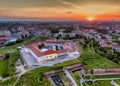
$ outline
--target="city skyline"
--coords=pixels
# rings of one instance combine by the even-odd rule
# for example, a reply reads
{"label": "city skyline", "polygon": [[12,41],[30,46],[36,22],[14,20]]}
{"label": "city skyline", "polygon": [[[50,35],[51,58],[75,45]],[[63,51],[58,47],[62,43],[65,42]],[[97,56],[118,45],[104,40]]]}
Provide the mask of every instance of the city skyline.
{"label": "city skyline", "polygon": [[33,20],[37,19],[44,20],[91,20],[89,21],[96,20],[120,20],[120,0],[74,0],[76,1],[72,0],[18,0],[20,1],[14,0],[1,0],[0,3],[0,20],[16,20],[14,19],[21,20],[30,19],[30,20],[34,19]]}

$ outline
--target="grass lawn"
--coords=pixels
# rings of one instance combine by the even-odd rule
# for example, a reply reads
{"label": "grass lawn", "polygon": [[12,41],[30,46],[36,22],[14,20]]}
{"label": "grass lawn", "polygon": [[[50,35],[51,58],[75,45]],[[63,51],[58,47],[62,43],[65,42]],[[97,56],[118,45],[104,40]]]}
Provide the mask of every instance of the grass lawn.
{"label": "grass lawn", "polygon": [[30,86],[28,85],[33,86],[52,86],[51,82],[45,79],[43,79],[43,73],[53,70],[56,70],[60,68],[58,67],[59,68],[55,67],[43,67],[36,69],[29,72],[23,75],[19,81],[16,86],[23,86],[21,85]]}
{"label": "grass lawn", "polygon": [[[104,75],[100,76],[95,76],[95,79],[100,78],[120,78],[120,75]],[[85,76],[85,79],[90,79],[90,76]]]}
{"label": "grass lawn", "polygon": [[57,66],[62,67],[68,66],[74,64],[79,63],[81,62],[77,59],[72,60],[66,61],[62,63],[58,63],[53,66],[55,66],[59,67]]}
{"label": "grass lawn", "polygon": [[90,86],[112,86],[110,82],[111,81],[96,81],[95,83],[94,81],[94,85],[92,82],[85,82]]}
{"label": "grass lawn", "polygon": [[119,85],[120,85],[120,80],[113,80]]}
{"label": "grass lawn", "polygon": [[12,86],[15,81],[16,81],[16,77],[12,77],[12,78],[6,80],[2,82],[0,82],[0,86]]}
{"label": "grass lawn", "polygon": [[[109,81],[96,81],[94,84],[94,85],[93,84],[92,82],[85,82],[87,83],[91,86],[105,86],[111,86],[111,80],[107,80]],[[96,79],[99,78],[97,79],[104,78],[120,78],[120,75],[103,75],[101,76],[97,76],[93,77]],[[120,85],[120,80],[113,80],[119,85]],[[90,79],[90,76],[86,76],[85,79]]]}
{"label": "grass lawn", "polygon": [[17,47],[23,45],[24,45],[30,42],[31,40],[31,38],[30,38],[28,39],[27,39],[21,43],[16,44],[12,46],[6,46],[0,47],[0,56],[2,56],[7,53],[9,52],[7,51],[9,51],[13,52],[11,51],[16,52],[17,51]]}
{"label": "grass lawn", "polygon": [[69,72],[77,84],[79,86],[80,86],[80,71],[75,71],[73,74],[73,72],[69,70]]}
{"label": "grass lawn", "polygon": [[[83,48],[82,47],[83,53],[79,59],[84,65],[85,63],[86,68],[90,69],[93,68],[119,68],[120,66],[120,65],[113,62],[104,57],[101,56],[96,53],[95,52],[93,47],[89,45],[87,46],[89,47]],[[78,48],[80,46],[79,50],[80,48],[81,50],[81,45],[78,43],[77,42]]]}
{"label": "grass lawn", "polygon": [[0,76],[3,76],[7,74],[8,72],[8,59],[4,59],[6,60],[1,60],[0,63]]}
{"label": "grass lawn", "polygon": [[[109,81],[98,81],[94,82],[94,84],[91,82],[85,82],[90,86],[113,86],[111,84],[111,80],[107,80]],[[120,80],[114,80],[117,85],[120,86]]]}
{"label": "grass lawn", "polygon": [[[19,53],[17,49],[18,46],[24,45],[30,42],[31,40],[32,39],[28,39],[26,40],[21,43],[16,44],[12,46],[6,46],[0,47],[0,56],[4,55],[4,54],[8,53],[8,51],[12,52],[10,54],[10,66],[9,73],[10,75],[14,75],[14,74],[16,70],[15,66],[15,62],[19,59],[21,59]],[[8,63],[6,61],[5,60],[4,62],[0,62],[0,69],[0,73],[1,75],[1,71],[4,71],[6,70],[6,67],[3,65]],[[1,70],[1,69],[5,69],[3,70]],[[2,72],[4,73],[6,72]],[[1,64],[2,64],[2,65],[1,66]],[[3,68],[1,68],[1,67],[2,67]]]}
{"label": "grass lawn", "polygon": [[65,85],[66,86],[72,86],[70,83],[70,82],[62,72],[59,74],[62,80]]}
{"label": "grass lawn", "polygon": [[81,54],[83,53],[83,49],[79,42],[76,42],[76,46],[77,45],[79,50]]}

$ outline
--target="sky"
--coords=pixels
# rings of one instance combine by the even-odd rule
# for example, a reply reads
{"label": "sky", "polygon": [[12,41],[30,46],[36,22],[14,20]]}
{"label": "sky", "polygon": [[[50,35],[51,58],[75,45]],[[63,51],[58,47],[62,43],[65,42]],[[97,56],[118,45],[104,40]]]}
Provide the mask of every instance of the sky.
{"label": "sky", "polygon": [[0,0],[0,20],[5,20],[24,19],[28,19],[35,20],[33,19],[48,20],[120,20],[120,0]]}

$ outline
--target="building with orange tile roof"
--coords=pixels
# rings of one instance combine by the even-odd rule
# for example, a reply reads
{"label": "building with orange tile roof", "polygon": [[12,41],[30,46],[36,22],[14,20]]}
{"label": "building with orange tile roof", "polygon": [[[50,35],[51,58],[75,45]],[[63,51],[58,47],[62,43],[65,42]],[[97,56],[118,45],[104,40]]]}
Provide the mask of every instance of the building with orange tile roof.
{"label": "building with orange tile roof", "polygon": [[[54,39],[50,39],[48,40],[47,40],[43,42],[34,42],[29,44],[24,47],[25,52],[30,54],[40,62],[38,63],[43,63],[49,60],[51,60],[57,58],[73,57],[76,55],[80,55],[76,46],[75,43],[74,43],[71,41],[59,41]],[[40,48],[39,46],[44,46]]]}

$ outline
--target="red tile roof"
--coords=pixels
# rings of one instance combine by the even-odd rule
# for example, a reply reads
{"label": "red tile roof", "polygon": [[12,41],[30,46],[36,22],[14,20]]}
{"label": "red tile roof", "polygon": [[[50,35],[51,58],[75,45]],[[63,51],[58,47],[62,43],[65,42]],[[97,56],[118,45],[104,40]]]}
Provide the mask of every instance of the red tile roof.
{"label": "red tile roof", "polygon": [[42,53],[45,55],[53,54],[57,53],[55,52],[57,51],[49,50]]}
{"label": "red tile roof", "polygon": [[66,53],[67,51],[67,49],[60,49],[62,50],[57,50],[56,52],[57,54]]}
{"label": "red tile roof", "polygon": [[0,42],[4,42],[5,40],[4,39],[0,39]]}
{"label": "red tile roof", "polygon": [[57,44],[64,44],[64,42],[60,41],[46,41],[45,43]]}
{"label": "red tile roof", "polygon": [[29,49],[39,57],[45,55],[39,51],[41,50],[36,49],[34,46],[29,45],[25,47]]}
{"label": "red tile roof", "polygon": [[[73,42],[72,44],[73,50],[71,51],[71,50],[67,48],[59,50],[53,51],[55,50],[50,50],[43,52],[38,48],[38,44],[39,45],[44,42],[37,42],[39,43],[34,43],[26,45],[26,48],[30,49],[37,57],[40,57],[46,55],[53,54],[57,53],[56,54],[64,53],[68,51],[72,52],[74,49],[75,51],[75,45],[74,47]],[[60,41],[62,42],[56,41],[47,41],[44,43],[53,43],[60,44],[64,44],[65,42]]]}
{"label": "red tile roof", "polygon": [[3,36],[5,37],[0,37],[0,39],[7,39],[12,37],[10,36]]}
{"label": "red tile roof", "polygon": [[57,41],[57,39],[55,38],[50,38],[45,41]]}

